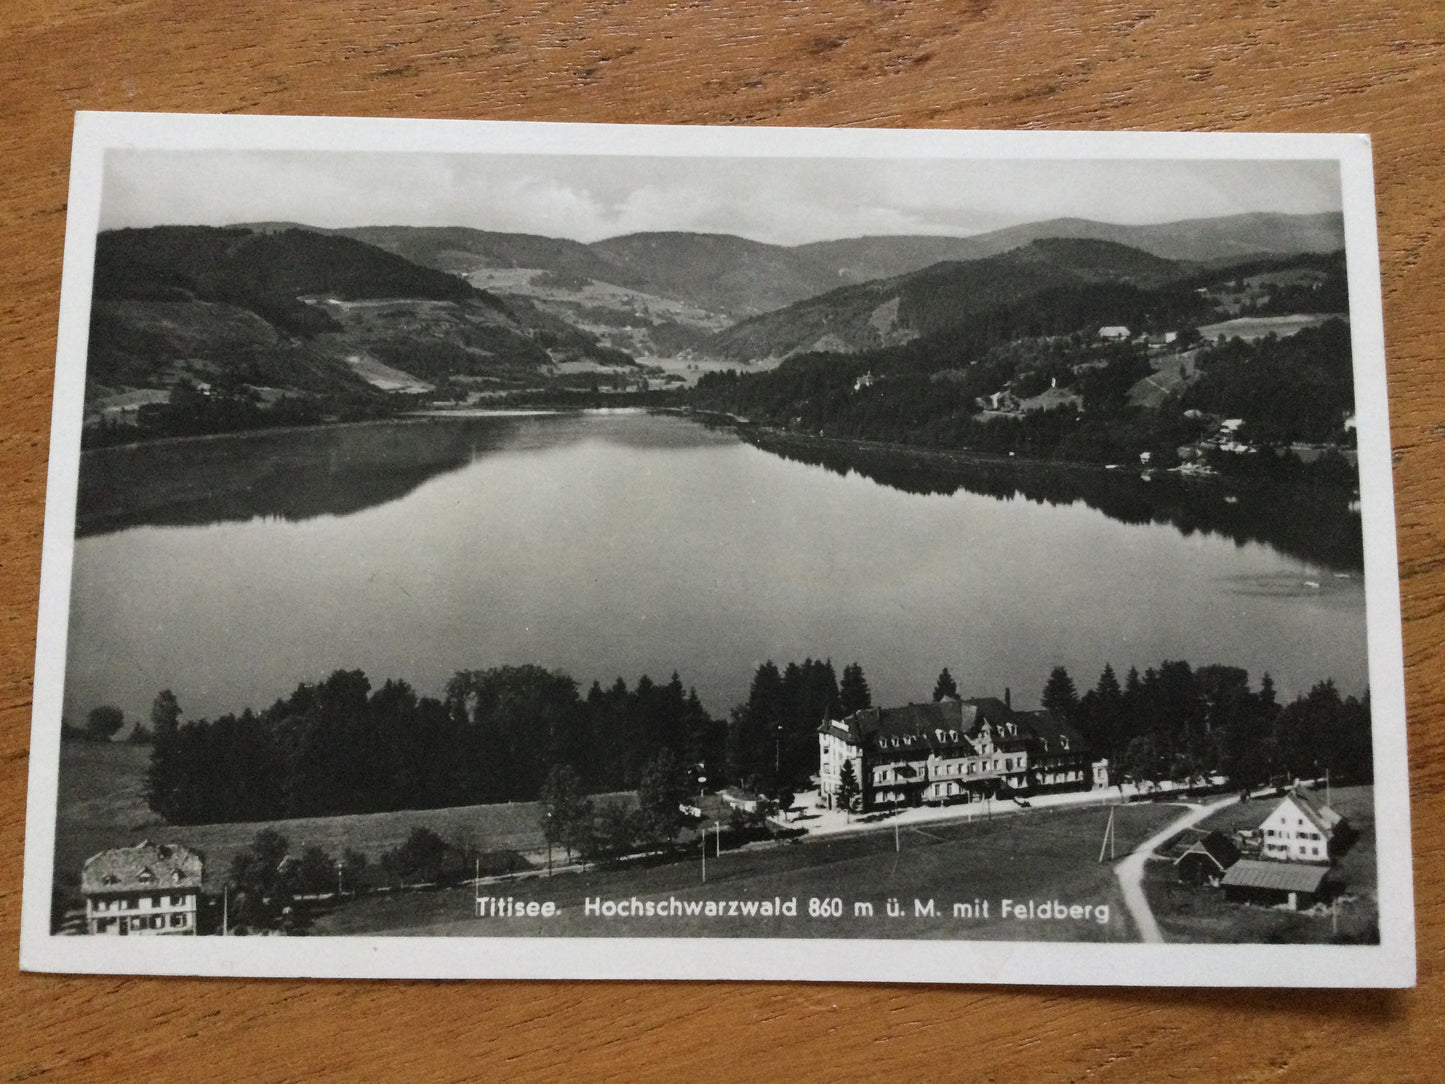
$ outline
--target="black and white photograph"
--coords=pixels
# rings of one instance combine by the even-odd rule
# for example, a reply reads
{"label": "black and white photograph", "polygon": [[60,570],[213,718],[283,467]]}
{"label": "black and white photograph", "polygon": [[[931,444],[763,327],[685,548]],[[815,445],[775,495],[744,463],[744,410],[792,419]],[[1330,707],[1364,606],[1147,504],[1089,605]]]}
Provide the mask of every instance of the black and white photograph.
{"label": "black and white photograph", "polygon": [[1361,137],[730,129],[80,114],[69,204],[35,692],[22,965],[33,970],[401,977],[758,978],[1204,985],[1410,985],[1415,969],[1399,605],[1369,141]]}

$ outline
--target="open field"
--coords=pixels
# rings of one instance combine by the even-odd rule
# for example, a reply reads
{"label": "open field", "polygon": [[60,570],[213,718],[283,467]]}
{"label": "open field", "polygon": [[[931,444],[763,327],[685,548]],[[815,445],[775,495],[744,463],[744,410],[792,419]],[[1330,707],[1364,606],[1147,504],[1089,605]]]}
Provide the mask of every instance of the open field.
{"label": "open field", "polygon": [[[471,887],[428,892],[378,895],[349,902],[317,920],[312,932],[321,935],[359,934],[605,936],[745,936],[1127,941],[1135,939],[1111,865],[1096,862],[1109,810],[1092,808],[1034,812],[980,821],[903,828],[897,853],[891,830],[708,855],[708,882],[702,884],[700,857],[666,864],[590,871],[482,887],[481,893],[556,905],[552,918],[474,918]],[[738,913],[609,918],[585,913],[588,898],[678,906],[739,902]],[[1121,807],[1116,812],[1117,851],[1122,855],[1180,813],[1178,806],[1152,803]],[[1001,915],[1004,899],[1018,903],[1052,901],[1107,908],[1076,919],[1018,919]],[[797,901],[797,915],[748,916],[742,906],[776,899]],[[809,916],[809,900],[838,900],[839,917]],[[954,917],[955,903],[975,905],[973,917]],[[917,914],[917,904],[932,901],[934,914]],[[896,900],[903,914],[888,916],[888,901]]]}
{"label": "open field", "polygon": [[1301,314],[1278,316],[1242,317],[1199,327],[1198,332],[1207,342],[1222,338],[1228,339],[1237,337],[1247,341],[1254,341],[1272,334],[1281,337],[1287,337],[1307,328],[1318,326],[1335,319],[1345,319],[1344,314]]}
{"label": "open field", "polygon": [[[1327,943],[1336,939],[1378,941],[1377,871],[1372,786],[1333,789],[1331,805],[1347,819],[1361,835],[1337,862],[1335,877],[1343,887],[1334,922],[1328,912],[1312,913],[1227,902],[1221,889],[1180,884],[1171,860],[1204,832],[1217,829],[1227,834],[1237,828],[1256,828],[1273,807],[1275,799],[1257,799],[1228,806],[1159,851],[1162,857],[1147,863],[1144,885],[1146,896],[1167,941],[1219,943],[1254,942],[1277,943]],[[1322,789],[1316,795],[1323,802]]]}
{"label": "open field", "polygon": [[[425,826],[449,840],[486,852],[515,851],[534,864],[544,864],[546,848],[535,803],[516,803],[260,822],[168,827],[144,805],[143,780],[149,757],[149,747],[66,742],[61,751],[55,871],[60,884],[76,884],[84,859],[104,849],[132,845],[143,840],[183,843],[204,853],[206,889],[218,892],[234,855],[248,846],[258,831],[269,826],[284,835],[297,855],[306,845],[317,845],[333,855],[355,848],[374,861],[384,852],[401,844],[413,828]],[[610,796],[632,800],[630,795]]]}

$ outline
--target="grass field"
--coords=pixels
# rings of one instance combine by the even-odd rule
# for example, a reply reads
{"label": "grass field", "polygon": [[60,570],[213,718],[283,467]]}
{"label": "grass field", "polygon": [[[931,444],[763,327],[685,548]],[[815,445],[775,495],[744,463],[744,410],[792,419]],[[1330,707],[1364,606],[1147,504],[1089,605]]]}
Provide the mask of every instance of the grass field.
{"label": "grass field", "polygon": [[[1221,889],[1180,884],[1171,860],[1202,833],[1189,831],[1159,851],[1165,857],[1148,863],[1143,887],[1162,932],[1169,941],[1217,943],[1326,943],[1337,939],[1378,941],[1378,886],[1372,787],[1335,788],[1330,798],[1332,804],[1361,835],[1337,863],[1335,876],[1343,887],[1336,914],[1292,911],[1225,901]],[[1226,834],[1239,828],[1257,828],[1276,802],[1272,798],[1229,805],[1198,826],[1203,831],[1218,829]]]}
{"label": "grass field", "polygon": [[168,827],[144,805],[143,779],[149,760],[148,747],[66,742],[61,751],[56,844],[56,878],[61,885],[77,885],[81,866],[87,857],[109,848],[132,845],[143,840],[181,843],[201,851],[205,858],[206,889],[218,892],[235,854],[248,846],[258,831],[271,826],[286,836],[295,855],[308,845],[318,845],[334,856],[351,847],[374,859],[403,842],[414,827],[426,826],[445,838],[485,852],[513,851],[540,865],[546,848],[535,803],[517,803],[260,822]]}
{"label": "grass field", "polygon": [[[1109,810],[1093,808],[1040,811],[989,820],[904,828],[897,853],[892,832],[884,831],[709,855],[707,884],[702,884],[700,857],[666,864],[572,873],[482,888],[481,893],[554,904],[559,912],[552,918],[474,918],[472,888],[371,896],[348,902],[317,920],[312,932],[319,935],[356,934],[622,936],[746,936],[1121,941],[1136,939],[1110,864],[1096,863]],[[742,915],[612,918],[585,913],[586,899],[703,902],[797,900],[797,914],[760,917]],[[1181,812],[1178,806],[1151,803],[1118,808],[1116,816],[1117,852],[1122,855]],[[1107,921],[1004,918],[1000,913],[1004,899],[1107,907]],[[810,917],[809,900],[840,900],[840,917]],[[978,904],[975,918],[954,917],[954,903]],[[934,915],[917,915],[914,901],[934,903]],[[897,900],[902,917],[888,916],[888,900]],[[872,917],[858,912],[859,903],[872,905]]]}

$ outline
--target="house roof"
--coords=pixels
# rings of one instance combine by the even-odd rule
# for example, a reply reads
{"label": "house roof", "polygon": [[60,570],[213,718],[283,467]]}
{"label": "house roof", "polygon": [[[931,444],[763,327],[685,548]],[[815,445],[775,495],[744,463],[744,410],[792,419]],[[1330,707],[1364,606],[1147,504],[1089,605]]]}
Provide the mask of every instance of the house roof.
{"label": "house roof", "polygon": [[1218,831],[1212,831],[1192,844],[1176,861],[1176,866],[1191,854],[1200,855],[1212,862],[1222,871],[1228,869],[1240,860],[1240,852],[1230,839]]}
{"label": "house roof", "polygon": [[1221,883],[1227,887],[1246,887],[1290,891],[1316,892],[1331,868],[1324,865],[1241,859],[1228,869]]}
{"label": "house roof", "polygon": [[1271,817],[1287,804],[1293,806],[1323,834],[1326,838],[1330,838],[1343,820],[1342,816],[1330,807],[1318,801],[1307,794],[1301,789],[1295,788],[1280,801],[1270,813]]}
{"label": "house roof", "polygon": [[1071,724],[1045,709],[1021,713],[1029,730],[1043,745],[1046,751],[1055,752],[1067,749],[1072,750],[1082,749],[1084,745],[1082,734]]}
{"label": "house roof", "polygon": [[180,844],[166,843],[157,844],[146,840],[135,846],[104,851],[89,858],[82,867],[81,886],[83,894],[140,892],[201,888],[204,861],[200,854]]}
{"label": "house roof", "polygon": [[917,752],[934,748],[963,746],[971,753],[984,726],[990,727],[994,747],[1001,750],[1022,749],[1035,740],[1043,744],[1046,751],[1083,747],[1083,738],[1075,728],[1045,711],[1017,712],[999,698],[983,697],[964,700],[948,698],[933,703],[909,704],[897,708],[865,708],[840,720],[827,720],[819,730],[834,733],[861,747],[900,752]]}

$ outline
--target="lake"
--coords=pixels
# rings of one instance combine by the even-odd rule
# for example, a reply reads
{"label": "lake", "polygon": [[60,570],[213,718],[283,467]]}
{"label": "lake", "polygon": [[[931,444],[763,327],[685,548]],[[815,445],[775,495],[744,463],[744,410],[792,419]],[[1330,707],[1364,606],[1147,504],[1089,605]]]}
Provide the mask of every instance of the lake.
{"label": "lake", "polygon": [[66,690],[69,721],[106,702],[144,720],[157,690],[173,688],[189,718],[260,707],[339,668],[364,670],[376,685],[393,676],[435,696],[456,670],[529,662],[567,671],[582,685],[678,672],[716,716],[744,698],[757,664],[823,657],[862,664],[879,704],[929,699],[938,671],[947,665],[965,696],[1013,693],[1015,706],[1034,707],[1052,666],[1066,665],[1082,692],[1110,662],[1120,675],[1170,659],[1244,666],[1254,682],[1268,669],[1285,698],[1328,676],[1350,694],[1366,685],[1363,576],[1329,568],[1268,545],[1158,522],[1122,522],[1083,502],[1055,503],[969,492],[912,492],[857,473],[783,457],[681,417],[629,412],[599,413],[435,419],[168,442],[86,453],[82,474]]}

